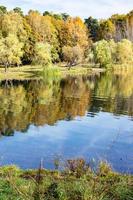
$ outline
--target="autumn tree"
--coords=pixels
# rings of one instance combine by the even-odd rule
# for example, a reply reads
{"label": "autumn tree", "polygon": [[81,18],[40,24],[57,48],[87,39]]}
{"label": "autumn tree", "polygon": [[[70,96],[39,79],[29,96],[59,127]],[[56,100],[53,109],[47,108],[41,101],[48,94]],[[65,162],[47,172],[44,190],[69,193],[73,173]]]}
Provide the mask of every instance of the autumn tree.
{"label": "autumn tree", "polygon": [[34,31],[38,40],[38,42],[43,42],[54,43],[56,30],[55,30],[53,25],[51,21],[51,17],[49,16],[43,16],[37,11],[30,11],[27,17],[26,17],[28,22],[32,29],[32,31]]}
{"label": "autumn tree", "polygon": [[[33,56],[34,40],[34,31],[33,33],[29,24],[28,24],[26,20],[19,12],[20,11],[19,8],[17,8],[13,10],[15,11],[11,11],[3,15],[0,19],[0,25],[1,33],[2,37],[6,37],[10,34],[16,35],[16,36],[20,42],[21,42],[24,44],[23,47],[24,55],[23,53],[22,61],[25,65],[26,62],[26,64],[31,62],[31,58]],[[32,53],[32,56],[31,55]]]}
{"label": "autumn tree", "polygon": [[133,46],[132,42],[128,41],[130,40],[124,39],[122,41],[118,42],[117,47],[116,58],[117,56],[117,62],[121,64],[126,63],[132,63],[133,61]]}
{"label": "autumn tree", "polygon": [[5,38],[1,38],[0,41],[0,63],[4,65],[5,67],[5,72],[7,71],[7,67],[11,66],[12,65],[20,65],[21,63],[21,58],[23,54],[22,47],[23,49],[23,44],[19,42],[18,37],[17,39],[16,35],[10,34]]}
{"label": "autumn tree", "polygon": [[21,42],[25,42],[26,38],[27,38],[27,34],[24,28],[24,21],[23,17],[19,14],[13,11],[11,11],[9,12],[2,17],[1,25],[1,29],[3,37],[7,37],[9,34],[13,34],[17,36]]}
{"label": "autumn tree", "polygon": [[[45,16],[43,16],[43,25],[45,34],[44,32],[43,36],[44,34],[44,42],[49,43],[51,46],[51,51],[52,61],[54,62],[58,60],[59,54],[58,56],[59,47],[58,32],[57,28],[53,22],[53,17],[55,20],[55,17]],[[58,20],[57,18],[56,20]]]}
{"label": "autumn tree", "polygon": [[[35,59],[34,55],[42,57],[41,61],[43,64],[43,57],[42,53],[36,53],[39,52],[45,52],[47,56],[49,54],[46,49],[50,49],[50,58],[51,62],[55,63],[60,61],[64,61],[68,63],[68,65],[72,64],[73,65],[78,63],[88,56],[89,60],[100,64],[100,66],[106,66],[110,63],[126,63],[124,62],[132,63],[132,44],[127,40],[121,40],[120,42],[121,38],[128,38],[129,34],[127,30],[127,18],[132,16],[132,11],[127,15],[114,15],[110,18],[106,20],[99,21],[91,17],[85,20],[85,22],[78,17],[71,17],[65,13],[57,13],[46,11],[42,14],[35,10],[30,10],[27,16],[24,15],[22,10],[18,6],[11,11],[7,11],[7,8],[3,6],[0,6],[0,32],[1,48],[3,48],[6,40],[13,36],[17,39],[18,44],[23,44],[22,50],[23,52],[23,56],[20,56],[22,64],[30,64],[37,59]],[[93,46],[92,41],[97,42]],[[112,40],[119,41],[118,44]]]}
{"label": "autumn tree", "polygon": [[68,46],[64,46],[63,49],[63,56],[65,63],[66,61],[69,67],[70,67],[74,65],[78,64],[82,61],[83,57],[83,51],[81,47],[77,45],[77,46],[72,47]]}
{"label": "autumn tree", "polygon": [[47,66],[50,64],[51,64],[52,59],[51,56],[51,48],[49,44],[45,43],[46,44],[39,42],[41,43],[36,43],[35,48],[34,52],[35,51],[33,60],[33,64],[37,64]]}
{"label": "autumn tree", "polygon": [[116,15],[112,15],[110,19],[115,26],[115,33],[114,37],[115,41],[119,41],[124,38],[127,38],[127,31],[128,33],[127,28],[128,15],[124,15],[114,14]]}
{"label": "autumn tree", "polygon": [[36,39],[37,42],[49,43],[51,45],[52,51],[52,57],[53,61],[57,59],[58,59],[58,44],[56,28],[54,26],[52,22],[52,17],[47,15],[46,16],[42,16],[39,12],[35,11],[30,11],[27,17],[26,16],[27,21],[31,27],[33,32],[34,32]]}
{"label": "autumn tree", "polygon": [[37,43],[35,33],[33,32],[31,27],[28,23],[26,19],[24,18],[23,22],[24,28],[25,32],[26,30],[26,36],[27,34],[26,40],[25,40],[23,49],[24,53],[22,59],[22,63],[25,64],[31,64],[34,56],[34,50],[36,41]]}
{"label": "autumn tree", "polygon": [[82,20],[78,17],[74,18],[70,18],[70,17],[62,24],[62,28],[60,34],[61,42],[61,44],[62,48],[64,46],[69,46],[73,47],[78,45],[79,46],[85,51],[88,47],[89,44],[88,39],[88,32],[86,27]]}
{"label": "autumn tree", "polygon": [[103,20],[100,22],[99,33],[99,39],[103,39],[108,40],[113,39],[115,35],[115,26],[113,22],[109,19],[107,20]]}

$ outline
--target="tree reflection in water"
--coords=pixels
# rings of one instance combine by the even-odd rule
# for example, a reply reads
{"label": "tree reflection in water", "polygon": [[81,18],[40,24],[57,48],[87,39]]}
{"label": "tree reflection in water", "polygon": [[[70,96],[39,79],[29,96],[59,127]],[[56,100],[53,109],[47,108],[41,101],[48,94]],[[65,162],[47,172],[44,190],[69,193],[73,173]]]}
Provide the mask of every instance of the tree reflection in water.
{"label": "tree reflection in water", "polygon": [[45,124],[53,125],[59,120],[65,119],[66,120],[71,120],[78,116],[84,116],[88,112],[94,117],[96,113],[101,111],[113,113],[115,115],[129,115],[132,120],[133,112],[133,80],[131,72],[123,74],[119,73],[108,73],[95,75],[83,76],[68,76],[60,80],[56,80],[56,79],[45,82],[41,80],[37,81],[23,81],[1,82],[0,89],[0,129],[1,135],[9,136],[13,135],[15,130],[17,131],[26,132],[29,126],[29,125],[33,124],[37,126],[42,126]]}

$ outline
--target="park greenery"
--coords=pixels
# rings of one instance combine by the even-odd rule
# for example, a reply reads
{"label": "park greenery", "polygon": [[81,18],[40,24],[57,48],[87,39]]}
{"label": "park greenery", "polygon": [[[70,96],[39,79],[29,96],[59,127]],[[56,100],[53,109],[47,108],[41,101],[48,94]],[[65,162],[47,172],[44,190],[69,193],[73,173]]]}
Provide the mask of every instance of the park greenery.
{"label": "park greenery", "polygon": [[[93,45],[92,53],[91,54],[93,55],[94,63],[96,63],[100,65],[100,67],[108,67],[115,64],[132,64],[133,62],[133,46],[132,42],[126,39],[124,39],[119,42],[115,43],[114,40],[108,40],[110,41],[102,40],[101,40],[97,42]],[[92,57],[91,58],[92,60]]]}
{"label": "park greenery", "polygon": [[98,20],[91,17],[88,18],[83,21],[80,17],[72,17],[65,13],[60,14],[56,14],[51,12],[46,11],[42,14],[35,10],[31,10],[25,15],[21,9],[22,8],[17,7],[12,10],[8,11],[6,7],[0,5],[0,65],[5,67],[6,72],[8,67],[13,67],[25,65],[40,65],[45,67],[53,65],[59,63],[63,63],[70,68],[79,64],[90,63],[94,66],[98,66],[102,68],[107,68],[117,64],[133,64],[133,45],[129,37],[126,36],[125,29],[127,19],[132,16],[132,11],[127,15],[114,15],[110,18],[106,20]]}

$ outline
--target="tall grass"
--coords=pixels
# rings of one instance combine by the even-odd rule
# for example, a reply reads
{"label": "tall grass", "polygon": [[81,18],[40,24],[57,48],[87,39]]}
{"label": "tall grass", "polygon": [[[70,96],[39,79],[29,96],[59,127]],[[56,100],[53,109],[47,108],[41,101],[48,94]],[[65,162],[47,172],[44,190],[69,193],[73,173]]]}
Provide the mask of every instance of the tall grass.
{"label": "tall grass", "polygon": [[40,76],[42,77],[44,82],[47,82],[56,81],[60,80],[61,76],[61,73],[58,67],[56,66],[48,66],[43,68],[42,72],[40,72]]}
{"label": "tall grass", "polygon": [[75,160],[70,160],[66,162],[64,171],[59,171],[57,170],[53,171],[47,170],[40,168],[37,170],[28,170],[24,171],[14,166],[6,167],[0,167],[0,199],[3,200],[11,199],[16,200],[77,200],[133,200],[133,176],[129,175],[123,175],[112,171],[111,167],[107,163],[101,162],[98,167],[97,171],[94,172],[86,162],[82,159]]}

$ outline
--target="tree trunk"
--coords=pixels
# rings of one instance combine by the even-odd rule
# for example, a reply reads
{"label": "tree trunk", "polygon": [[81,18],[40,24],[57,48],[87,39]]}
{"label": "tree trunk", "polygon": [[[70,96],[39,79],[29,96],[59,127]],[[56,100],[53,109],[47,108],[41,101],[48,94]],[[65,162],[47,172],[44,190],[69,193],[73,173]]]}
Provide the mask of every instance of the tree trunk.
{"label": "tree trunk", "polygon": [[5,66],[5,74],[7,71],[7,63]]}
{"label": "tree trunk", "polygon": [[72,69],[71,68],[71,65],[70,64],[68,70]]}

